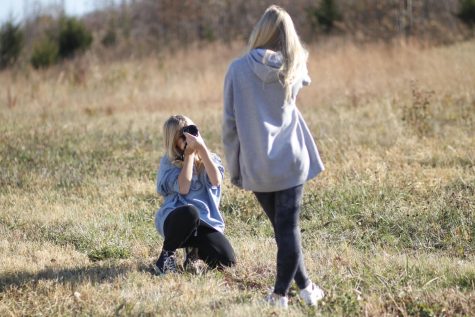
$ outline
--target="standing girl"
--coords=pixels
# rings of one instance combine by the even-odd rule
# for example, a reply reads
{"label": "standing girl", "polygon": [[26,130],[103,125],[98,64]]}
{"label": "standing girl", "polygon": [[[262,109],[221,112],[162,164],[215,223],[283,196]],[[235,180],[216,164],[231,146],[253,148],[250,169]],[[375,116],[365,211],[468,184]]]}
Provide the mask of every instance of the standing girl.
{"label": "standing girl", "polygon": [[230,266],[235,265],[235,257],[233,249],[230,243],[223,233],[224,229],[224,222],[219,207],[222,180],[224,173],[224,169],[218,156],[209,152],[197,128],[189,118],[181,115],[170,116],[163,128],[165,154],[161,160],[157,177],[157,191],[165,198],[161,207],[157,212],[155,218],[155,224],[158,231],[164,238],[163,249],[154,267],[156,274],[164,274],[177,271],[175,252],[178,248],[187,248],[187,255],[185,261],[185,267],[193,255],[203,260],[212,268]]}
{"label": "standing girl", "polygon": [[303,300],[308,304],[313,306],[324,297],[324,292],[309,279],[305,268],[300,239],[299,218],[304,183],[318,175],[324,168],[316,146],[302,115],[296,107],[296,96],[302,86],[310,83],[306,65],[308,53],[303,47],[295,30],[292,20],[285,10],[275,5],[268,8],[258,22],[249,38],[249,52],[236,60],[230,65],[225,79],[224,94],[223,143],[232,183],[242,188],[253,191],[273,226],[277,247],[277,274],[273,293],[266,298],[267,302],[287,308],[288,299],[287,295],[291,282],[295,280]]}

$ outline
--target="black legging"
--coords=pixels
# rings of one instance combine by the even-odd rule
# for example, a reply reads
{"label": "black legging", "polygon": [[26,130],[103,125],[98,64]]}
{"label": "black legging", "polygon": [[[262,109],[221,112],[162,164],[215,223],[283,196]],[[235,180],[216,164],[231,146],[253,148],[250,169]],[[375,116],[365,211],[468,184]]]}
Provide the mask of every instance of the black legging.
{"label": "black legging", "polygon": [[163,249],[169,251],[174,251],[179,248],[190,247],[198,248],[198,254],[199,258],[206,262],[211,268],[229,266],[234,266],[236,262],[233,248],[227,238],[220,232],[212,228],[204,223],[200,223],[199,214],[198,210],[194,206],[188,205],[177,208],[168,215],[164,223],[164,231],[165,239]]}
{"label": "black legging", "polygon": [[297,286],[301,289],[307,287],[310,282],[304,265],[301,247],[301,241],[299,223],[299,217],[303,191],[303,184],[295,187],[280,191],[263,193],[264,192],[254,192],[255,195],[271,222],[274,229],[276,243],[278,248],[277,255],[277,273],[274,292],[280,295],[286,295],[289,289],[292,279],[295,279]]}

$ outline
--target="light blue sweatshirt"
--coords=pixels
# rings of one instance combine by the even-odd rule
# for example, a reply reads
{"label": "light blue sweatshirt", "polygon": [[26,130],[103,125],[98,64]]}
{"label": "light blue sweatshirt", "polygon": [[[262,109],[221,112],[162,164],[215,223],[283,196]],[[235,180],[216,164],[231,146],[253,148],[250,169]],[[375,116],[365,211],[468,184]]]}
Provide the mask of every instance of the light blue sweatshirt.
{"label": "light blue sweatshirt", "polygon": [[[163,225],[168,215],[176,208],[186,205],[192,205],[198,209],[200,220],[220,232],[224,232],[224,221],[219,210],[219,204],[221,196],[221,186],[214,186],[212,185],[204,168],[198,172],[194,167],[190,190],[186,195],[179,194],[178,179],[181,169],[173,164],[166,155],[162,157],[157,175],[157,192],[164,197],[164,201],[162,205],[155,215],[155,226],[159,233],[164,236]],[[211,158],[213,162],[218,168],[223,178],[224,176],[224,168],[219,157],[215,154],[211,154]]]}
{"label": "light blue sweatshirt", "polygon": [[228,170],[231,176],[231,182],[239,187],[256,192],[272,192],[286,189],[302,184],[318,175],[324,168],[317,147],[305,122],[295,103],[296,97],[302,85],[308,85],[310,81],[306,67],[302,67],[300,77],[292,88],[291,102],[285,102],[285,90],[279,79],[279,68],[282,64],[282,55],[278,52],[261,49],[254,49],[242,57],[232,62],[226,75],[224,87],[224,110],[222,135]]}

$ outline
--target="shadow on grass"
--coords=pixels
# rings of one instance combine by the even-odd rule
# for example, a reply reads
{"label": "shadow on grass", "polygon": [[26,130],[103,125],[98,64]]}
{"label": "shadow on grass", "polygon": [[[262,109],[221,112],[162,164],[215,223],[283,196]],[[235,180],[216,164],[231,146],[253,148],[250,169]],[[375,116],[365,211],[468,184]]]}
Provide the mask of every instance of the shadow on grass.
{"label": "shadow on grass", "polygon": [[64,284],[79,284],[85,282],[89,282],[94,285],[112,281],[116,278],[135,271],[142,272],[151,272],[150,266],[144,262],[135,263],[128,262],[126,263],[101,263],[83,267],[73,268],[50,267],[35,273],[29,272],[16,272],[0,274],[0,293],[11,287],[21,287],[30,283],[36,283],[42,280],[49,280]]}

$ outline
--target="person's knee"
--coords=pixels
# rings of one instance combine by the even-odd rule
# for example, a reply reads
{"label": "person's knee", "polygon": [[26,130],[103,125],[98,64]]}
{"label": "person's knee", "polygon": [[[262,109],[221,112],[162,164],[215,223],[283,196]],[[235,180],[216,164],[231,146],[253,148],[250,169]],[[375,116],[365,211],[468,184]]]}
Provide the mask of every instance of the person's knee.
{"label": "person's knee", "polygon": [[191,205],[186,205],[188,206],[183,206],[176,209],[175,211],[183,221],[185,221],[191,224],[198,224],[200,220],[199,217],[199,212],[196,207],[195,207]]}
{"label": "person's knee", "polygon": [[221,262],[222,266],[227,267],[234,267],[236,264],[236,259],[234,254],[228,254],[223,258]]}
{"label": "person's knee", "polygon": [[298,218],[288,215],[284,216],[282,216],[276,217],[275,222],[274,228],[277,234],[278,233],[283,234],[285,235],[289,234],[293,234],[297,233],[295,232],[299,227],[299,223]]}
{"label": "person's knee", "polygon": [[299,243],[300,239],[300,232],[298,227],[296,226],[282,226],[280,229],[275,231],[275,238],[278,246],[287,246],[285,245],[295,246]]}
{"label": "person's knee", "polygon": [[220,269],[228,267],[234,267],[236,264],[236,258],[234,254],[234,252],[224,252],[220,254],[216,254],[213,256],[209,256],[204,258],[205,262],[212,268],[216,268]]}

